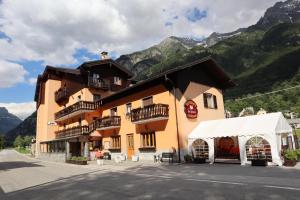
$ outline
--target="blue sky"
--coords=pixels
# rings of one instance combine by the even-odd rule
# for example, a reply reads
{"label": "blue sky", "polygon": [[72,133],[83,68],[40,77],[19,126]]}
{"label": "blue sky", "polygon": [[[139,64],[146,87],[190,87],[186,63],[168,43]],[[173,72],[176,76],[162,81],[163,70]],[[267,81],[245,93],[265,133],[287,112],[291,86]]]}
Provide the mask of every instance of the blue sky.
{"label": "blue sky", "polygon": [[150,1],[132,0],[127,0],[125,5],[117,0],[106,1],[90,0],[80,1],[58,0],[54,1],[50,0],[37,1],[33,0],[2,0],[0,6],[0,106],[4,106],[20,117],[20,110],[18,106],[22,105],[22,118],[35,110],[33,99],[35,88],[35,81],[37,76],[42,73],[46,65],[65,67],[76,67],[85,61],[98,59],[100,51],[108,51],[113,59],[121,55],[144,49],[160,42],[167,37],[173,35],[182,37],[203,38],[214,32],[229,32],[241,27],[246,27],[255,23],[263,14],[265,9],[273,5],[276,0],[230,0],[226,1],[222,0],[192,0],[182,1],[168,0],[164,1],[154,0]]}

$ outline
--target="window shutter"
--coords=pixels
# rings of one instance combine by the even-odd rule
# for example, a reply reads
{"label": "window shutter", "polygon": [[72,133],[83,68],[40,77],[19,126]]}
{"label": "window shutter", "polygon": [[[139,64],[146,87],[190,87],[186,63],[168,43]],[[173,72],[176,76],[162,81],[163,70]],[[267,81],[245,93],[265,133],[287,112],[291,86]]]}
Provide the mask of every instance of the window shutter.
{"label": "window shutter", "polygon": [[217,100],[215,95],[213,95],[214,107],[216,110],[218,108],[217,104]]}
{"label": "window shutter", "polygon": [[208,108],[207,95],[205,92],[203,95],[204,107],[207,108]]}

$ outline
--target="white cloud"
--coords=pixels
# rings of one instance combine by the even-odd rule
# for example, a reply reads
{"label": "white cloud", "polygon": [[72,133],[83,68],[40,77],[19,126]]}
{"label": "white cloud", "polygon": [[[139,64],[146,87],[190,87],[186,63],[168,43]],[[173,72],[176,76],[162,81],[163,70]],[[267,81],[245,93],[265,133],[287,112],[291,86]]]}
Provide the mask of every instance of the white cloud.
{"label": "white cloud", "polygon": [[[66,65],[78,62],[73,56],[77,49],[85,48],[94,53],[102,50],[113,51],[119,54],[128,53],[145,48],[159,42],[166,37],[171,35],[200,37],[207,36],[212,32],[225,32],[232,31],[241,27],[246,27],[255,23],[263,14],[266,8],[274,4],[278,0],[226,0],[198,0],[182,1],[168,0],[164,1],[156,0],[149,1],[139,0],[127,0],[126,2],[119,0],[42,0],[16,0],[12,1],[8,0],[3,0],[0,6],[0,31],[4,32],[12,40],[0,39],[0,59],[21,60],[43,60],[46,64],[61,65]],[[195,22],[188,21],[186,17],[186,11],[195,7],[207,11],[207,17]],[[165,22],[172,20],[173,25],[165,27]],[[173,18],[178,15],[178,19]]]}
{"label": "white cloud", "polygon": [[17,116],[21,119],[23,120],[32,114],[36,109],[36,103],[34,102],[26,102],[22,103],[0,103],[0,107],[5,107],[11,113]]}
{"label": "white cloud", "polygon": [[35,85],[37,81],[37,78],[30,78],[26,81],[31,85]]}
{"label": "white cloud", "polygon": [[23,82],[24,80],[25,75],[28,73],[23,67],[24,66],[15,63],[9,62],[2,60],[0,60],[0,88],[4,88],[11,87],[20,82]]}

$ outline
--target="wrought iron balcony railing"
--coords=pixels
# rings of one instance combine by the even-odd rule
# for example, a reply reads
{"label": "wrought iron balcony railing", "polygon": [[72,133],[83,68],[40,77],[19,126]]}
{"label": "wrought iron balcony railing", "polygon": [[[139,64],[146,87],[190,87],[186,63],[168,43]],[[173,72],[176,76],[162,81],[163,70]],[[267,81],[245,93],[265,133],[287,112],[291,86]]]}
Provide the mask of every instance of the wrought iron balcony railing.
{"label": "wrought iron balcony railing", "polygon": [[77,137],[83,135],[88,135],[89,133],[89,127],[87,126],[77,126],[75,127],[66,129],[58,131],[55,132],[56,135],[56,139],[61,139],[66,138]]}
{"label": "wrought iron balcony railing", "polygon": [[153,105],[146,106],[142,108],[133,109],[131,112],[131,121],[134,122],[138,123],[139,122],[153,120],[158,119],[165,119],[169,117],[169,106],[165,104],[151,104]]}

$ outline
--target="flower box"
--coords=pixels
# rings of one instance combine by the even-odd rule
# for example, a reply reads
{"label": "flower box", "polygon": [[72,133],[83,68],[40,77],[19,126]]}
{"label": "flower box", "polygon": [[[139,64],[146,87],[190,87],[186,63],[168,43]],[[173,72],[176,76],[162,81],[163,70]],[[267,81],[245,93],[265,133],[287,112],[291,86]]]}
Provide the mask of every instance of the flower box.
{"label": "flower box", "polygon": [[263,159],[255,159],[251,161],[251,165],[254,166],[267,166],[267,160]]}
{"label": "flower box", "polygon": [[283,165],[285,166],[292,167],[296,165],[297,161],[295,160],[285,160]]}

